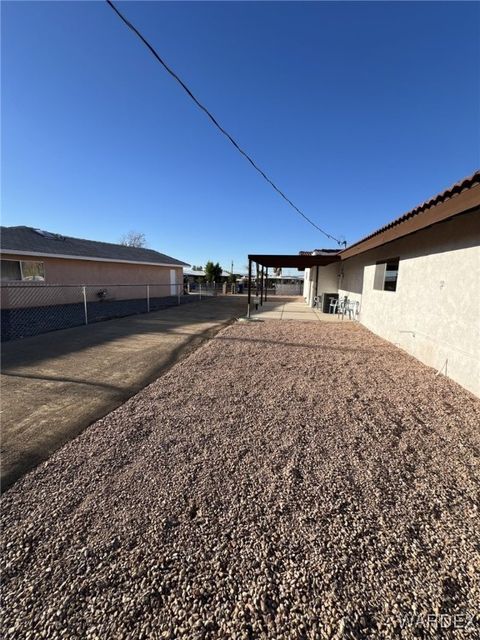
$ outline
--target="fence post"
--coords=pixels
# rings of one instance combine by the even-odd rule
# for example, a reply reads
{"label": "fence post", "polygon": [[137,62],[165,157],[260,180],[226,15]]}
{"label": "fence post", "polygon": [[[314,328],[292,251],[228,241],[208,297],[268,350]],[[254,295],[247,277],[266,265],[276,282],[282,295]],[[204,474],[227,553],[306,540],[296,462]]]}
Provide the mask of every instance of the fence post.
{"label": "fence post", "polygon": [[83,286],[82,289],[83,295],[84,309],[85,325],[88,325],[88,316],[87,303],[86,290],[86,286]]}
{"label": "fence post", "polygon": [[146,288],[146,295],[147,309],[147,313],[150,312],[150,295],[149,286],[147,283]]}

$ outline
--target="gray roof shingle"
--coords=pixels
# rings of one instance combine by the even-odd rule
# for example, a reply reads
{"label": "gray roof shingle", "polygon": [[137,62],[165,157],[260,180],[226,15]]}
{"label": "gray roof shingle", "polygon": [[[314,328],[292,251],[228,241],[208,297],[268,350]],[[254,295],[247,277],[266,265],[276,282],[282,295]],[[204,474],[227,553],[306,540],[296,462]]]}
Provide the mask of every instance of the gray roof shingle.
{"label": "gray roof shingle", "polygon": [[175,266],[190,266],[186,263],[151,249],[125,246],[116,244],[75,238],[47,232],[40,233],[33,228],[24,226],[5,227],[1,226],[0,244],[1,250],[24,252],[32,252],[38,254],[45,254],[97,259],[112,261],[127,261],[143,263],[164,264]]}

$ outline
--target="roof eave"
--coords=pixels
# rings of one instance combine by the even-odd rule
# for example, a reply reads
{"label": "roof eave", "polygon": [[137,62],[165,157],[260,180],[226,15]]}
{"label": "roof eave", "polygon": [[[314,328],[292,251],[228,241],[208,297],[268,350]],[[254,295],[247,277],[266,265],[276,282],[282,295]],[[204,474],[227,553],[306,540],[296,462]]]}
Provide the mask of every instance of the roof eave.
{"label": "roof eave", "polygon": [[164,267],[179,267],[177,268],[189,267],[190,265],[181,261],[159,263],[159,262],[136,261],[132,260],[127,260],[112,258],[104,258],[91,256],[81,256],[75,255],[40,252],[11,249],[6,249],[2,248],[0,251],[1,254],[10,255],[29,256],[49,258],[102,262],[130,264]]}
{"label": "roof eave", "polygon": [[341,251],[339,255],[342,260],[352,257],[411,234],[458,215],[462,214],[480,207],[480,182],[438,204],[434,204],[422,212],[407,217],[403,220],[396,222],[363,239]]}

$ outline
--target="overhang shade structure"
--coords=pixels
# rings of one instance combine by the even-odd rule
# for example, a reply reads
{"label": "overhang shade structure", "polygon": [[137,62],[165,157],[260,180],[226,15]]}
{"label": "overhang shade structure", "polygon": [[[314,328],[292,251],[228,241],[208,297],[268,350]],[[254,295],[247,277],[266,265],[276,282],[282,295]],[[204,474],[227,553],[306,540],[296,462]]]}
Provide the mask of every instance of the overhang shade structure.
{"label": "overhang shade structure", "polygon": [[259,301],[260,305],[263,305],[263,301],[267,299],[267,292],[265,284],[268,277],[268,268],[296,268],[301,270],[307,268],[319,266],[324,266],[340,260],[338,252],[333,252],[321,253],[317,255],[293,254],[252,254],[248,255],[249,262],[248,277],[248,300],[247,317],[250,317],[251,307],[251,296],[252,266],[254,262],[256,266],[256,297],[260,294]]}

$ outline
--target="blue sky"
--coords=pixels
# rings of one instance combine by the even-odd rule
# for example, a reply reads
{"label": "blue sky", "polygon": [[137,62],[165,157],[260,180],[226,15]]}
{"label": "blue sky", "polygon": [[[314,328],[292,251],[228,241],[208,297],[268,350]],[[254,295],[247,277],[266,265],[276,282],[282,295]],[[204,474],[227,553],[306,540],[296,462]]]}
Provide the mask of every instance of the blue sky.
{"label": "blue sky", "polygon": [[[472,2],[205,3],[117,2],[119,6],[220,121],[301,209],[333,235],[353,242],[478,168],[479,163],[479,5]],[[2,2],[2,225],[32,225],[62,234],[114,242],[131,228],[145,232],[150,247],[195,264],[211,259],[243,268],[248,252],[293,253],[306,249],[335,246],[295,214],[216,130],[104,2],[9,2]]]}

